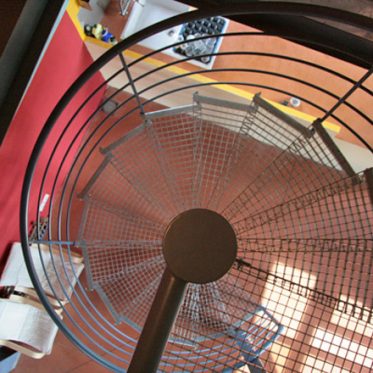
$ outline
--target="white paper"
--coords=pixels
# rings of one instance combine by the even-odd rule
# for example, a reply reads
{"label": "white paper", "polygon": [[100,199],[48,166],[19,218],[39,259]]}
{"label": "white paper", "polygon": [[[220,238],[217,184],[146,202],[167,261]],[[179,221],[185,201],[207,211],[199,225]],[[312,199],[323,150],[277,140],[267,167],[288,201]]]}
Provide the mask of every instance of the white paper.
{"label": "white paper", "polygon": [[46,312],[27,304],[17,303],[5,300],[1,300],[0,303],[0,339],[4,340],[20,342],[32,347],[37,350],[46,354],[51,352],[53,344],[58,328]]}
{"label": "white paper", "polygon": [[[84,268],[84,264],[75,264],[55,253],[51,253],[48,246],[43,249],[39,250],[37,245],[32,245],[30,248],[35,269],[44,291],[48,294],[63,301],[70,297],[77,280]],[[21,243],[14,243],[11,250],[7,263],[0,280],[0,286],[19,286],[29,288],[33,287],[23,256]],[[51,288],[52,287],[56,294],[53,294]],[[39,258],[41,254],[42,260]],[[51,287],[50,286],[48,280],[50,281]],[[44,272],[43,263],[45,268]]]}

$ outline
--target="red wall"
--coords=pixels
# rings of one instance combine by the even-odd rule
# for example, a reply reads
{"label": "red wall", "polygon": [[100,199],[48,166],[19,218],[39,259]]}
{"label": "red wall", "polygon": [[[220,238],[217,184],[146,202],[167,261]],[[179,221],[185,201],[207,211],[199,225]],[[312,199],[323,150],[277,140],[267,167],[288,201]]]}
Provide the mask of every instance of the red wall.
{"label": "red wall", "polygon": [[[0,174],[2,179],[0,185],[0,272],[11,243],[20,239],[19,228],[19,220],[20,198],[24,174],[31,152],[39,133],[50,113],[63,94],[79,75],[92,63],[92,59],[67,13],[66,12],[58,27],[19,109],[11,125],[0,149]],[[75,110],[86,96],[85,92],[89,92],[103,82],[103,77],[97,73],[78,94],[60,119],[60,127],[66,122],[66,118]],[[74,124],[75,129],[97,106],[101,100],[103,92],[102,91],[92,99]]]}

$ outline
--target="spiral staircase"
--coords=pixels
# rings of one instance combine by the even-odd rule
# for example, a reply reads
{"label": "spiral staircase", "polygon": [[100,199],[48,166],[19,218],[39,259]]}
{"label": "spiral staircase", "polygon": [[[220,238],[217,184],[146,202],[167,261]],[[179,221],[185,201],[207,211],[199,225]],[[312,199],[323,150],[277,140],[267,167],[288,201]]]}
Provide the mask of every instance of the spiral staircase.
{"label": "spiral staircase", "polygon": [[[341,23],[348,20],[354,27],[369,30],[367,18],[356,15],[351,18],[348,12],[303,4],[259,2],[192,12],[169,19],[128,38],[100,57],[71,87],[53,112],[36,145],[25,180],[21,218],[25,259],[39,296],[51,316],[72,342],[99,363],[112,371],[148,372],[157,370],[167,372],[239,371],[260,372],[370,371],[373,350],[369,332],[372,328],[373,194],[373,158],[369,141],[358,133],[346,118],[355,118],[361,127],[372,125],[371,114],[353,100],[354,94],[371,101],[371,61],[363,61],[367,66],[356,79],[333,68],[292,56],[262,50],[213,52],[226,60],[225,81],[211,79],[220,68],[183,70],[182,63],[194,59],[190,56],[178,61],[159,58],[162,50],[136,55],[136,44],[149,36],[189,21],[211,16],[304,15]],[[51,192],[48,232],[31,242],[59,249],[61,254],[82,253],[86,267],[84,279],[79,279],[71,297],[67,294],[65,273],[73,264],[65,260],[65,270],[55,269],[61,287],[50,290],[64,292],[71,302],[64,306],[64,321],[59,318],[41,288],[28,251],[28,222],[41,220],[37,207],[46,191]],[[318,115],[311,122],[266,97],[274,93],[298,97]],[[364,157],[362,167],[328,128],[330,120],[352,133]],[[223,36],[243,41],[274,40],[279,37],[270,33],[248,30]],[[331,80],[338,88],[335,92],[326,90],[321,81],[310,81],[291,74],[291,66],[302,66],[309,75]],[[208,253],[200,258],[198,250],[184,254],[184,246],[199,244],[190,239],[190,231],[205,243]],[[82,126],[79,119],[90,101],[103,96],[101,106],[89,112]],[[278,71],[275,64],[267,64],[268,69],[260,68],[262,62],[275,60],[288,64],[289,72]],[[247,58],[248,68],[238,70],[228,64],[241,57]],[[69,105],[82,90],[87,94],[73,113]],[[105,77],[102,84],[92,87],[89,80],[99,72]],[[221,246],[232,247],[221,255],[216,249]],[[212,225],[206,239],[202,227]],[[235,240],[231,245],[228,236],[232,230]],[[238,71],[241,81],[229,77]],[[184,41],[165,47],[170,50]]]}

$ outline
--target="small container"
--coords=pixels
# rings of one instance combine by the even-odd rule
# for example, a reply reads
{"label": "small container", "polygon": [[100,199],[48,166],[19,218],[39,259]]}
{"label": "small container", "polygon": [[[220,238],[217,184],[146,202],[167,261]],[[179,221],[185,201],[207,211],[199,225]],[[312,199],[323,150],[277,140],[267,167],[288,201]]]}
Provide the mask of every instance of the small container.
{"label": "small container", "polygon": [[298,108],[301,104],[301,100],[295,97],[291,97],[289,101],[290,106],[295,107],[293,108]]}

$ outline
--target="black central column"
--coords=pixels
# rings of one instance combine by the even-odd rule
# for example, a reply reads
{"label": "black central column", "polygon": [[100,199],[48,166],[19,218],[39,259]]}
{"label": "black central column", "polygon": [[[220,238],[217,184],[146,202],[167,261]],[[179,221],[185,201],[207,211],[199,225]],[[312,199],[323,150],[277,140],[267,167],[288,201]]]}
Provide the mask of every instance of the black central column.
{"label": "black central column", "polygon": [[151,373],[156,372],[174,322],[183,299],[187,283],[193,283],[202,284],[216,281],[227,273],[235,260],[237,252],[237,243],[234,230],[226,219],[217,213],[206,209],[193,209],[184,212],[177,216],[169,225],[163,240],[163,252],[167,267],[163,275],[151,308],[135,350],[128,372],[133,373]]}
{"label": "black central column", "polygon": [[166,344],[180,305],[183,299],[187,282],[181,280],[176,277],[166,268],[162,278],[149,313],[144,326],[127,373],[151,373],[156,372],[163,352]]}

